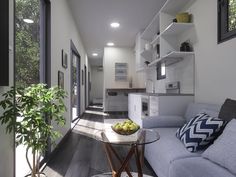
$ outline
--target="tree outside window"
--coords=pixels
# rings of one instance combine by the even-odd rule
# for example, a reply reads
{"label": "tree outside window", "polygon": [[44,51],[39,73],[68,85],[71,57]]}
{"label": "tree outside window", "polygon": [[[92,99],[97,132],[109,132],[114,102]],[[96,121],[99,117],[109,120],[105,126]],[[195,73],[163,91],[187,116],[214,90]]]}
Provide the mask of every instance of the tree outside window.
{"label": "tree outside window", "polygon": [[218,0],[218,42],[223,42],[232,38],[236,36],[236,0]]}
{"label": "tree outside window", "polygon": [[26,87],[31,84],[35,84],[39,83],[40,63],[40,0],[16,0],[16,9],[15,16],[16,22],[15,26],[16,32],[16,37],[15,35],[16,40],[15,44],[16,50],[16,54],[15,58],[16,62],[16,76],[15,74],[16,82],[16,86],[21,86]]}

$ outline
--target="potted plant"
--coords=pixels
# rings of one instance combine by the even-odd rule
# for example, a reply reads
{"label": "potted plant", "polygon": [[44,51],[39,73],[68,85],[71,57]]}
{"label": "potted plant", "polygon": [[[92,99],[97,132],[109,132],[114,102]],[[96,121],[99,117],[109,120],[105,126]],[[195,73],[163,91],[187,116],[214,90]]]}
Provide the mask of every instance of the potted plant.
{"label": "potted plant", "polygon": [[[56,87],[49,88],[44,84],[34,84],[26,88],[16,88],[12,87],[10,90],[3,94],[4,99],[0,101],[0,105],[4,110],[3,114],[1,115],[0,120],[1,124],[5,124],[7,133],[15,132],[16,140],[16,146],[21,144],[25,145],[27,149],[26,158],[28,163],[31,170],[31,174],[27,176],[40,177],[41,173],[39,169],[40,156],[46,149],[48,143],[49,137],[52,144],[60,136],[59,132],[54,130],[53,126],[47,122],[55,121],[58,125],[62,126],[65,124],[65,120],[63,114],[66,110],[64,103],[64,99],[66,95],[65,91],[60,88]],[[29,162],[28,154],[29,150],[32,152],[32,163]]]}

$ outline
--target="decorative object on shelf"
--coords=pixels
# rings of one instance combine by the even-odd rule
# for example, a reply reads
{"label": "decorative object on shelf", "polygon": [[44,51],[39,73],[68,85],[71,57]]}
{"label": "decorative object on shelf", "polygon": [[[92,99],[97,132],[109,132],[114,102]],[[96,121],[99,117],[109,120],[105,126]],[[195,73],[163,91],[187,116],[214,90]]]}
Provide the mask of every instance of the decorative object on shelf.
{"label": "decorative object on shelf", "polygon": [[148,61],[143,62],[147,65],[151,63]]}
{"label": "decorative object on shelf", "polygon": [[115,63],[115,81],[127,81],[128,68],[128,64],[126,63]]}
{"label": "decorative object on shelf", "polygon": [[66,69],[68,66],[68,56],[66,52],[62,49],[62,67]]}
{"label": "decorative object on shelf", "polygon": [[53,125],[47,123],[50,122],[55,122],[55,125],[61,126],[61,127],[65,125],[65,119],[63,115],[66,110],[64,103],[64,98],[67,96],[64,90],[57,87],[48,88],[46,84],[33,84],[26,88],[18,87],[17,88],[13,87],[10,90],[3,94],[3,98],[0,104],[1,109],[3,108],[4,111],[0,119],[1,124],[5,124],[6,132],[12,135],[11,133],[14,132],[16,136],[15,141],[16,146],[23,145],[26,147],[26,160],[29,166],[30,171],[31,174],[25,176],[35,177],[39,177],[45,176],[42,172],[39,167],[40,163],[40,159],[47,148],[56,142],[54,141],[61,136],[60,132],[54,129]]}
{"label": "decorative object on shelf", "polygon": [[193,51],[192,50],[192,49],[191,45],[189,41],[184,41],[186,42],[181,43],[180,51],[189,52]]}
{"label": "decorative object on shelf", "polygon": [[60,71],[58,71],[58,87],[64,89],[64,73]]}
{"label": "decorative object on shelf", "polygon": [[176,16],[177,22],[180,23],[189,23],[190,21],[190,17],[191,15],[187,12],[181,12],[183,13],[178,13]]}
{"label": "decorative object on shelf", "polygon": [[152,45],[150,43],[146,43],[145,46],[145,50],[147,50],[148,51],[152,49]]}
{"label": "decorative object on shelf", "polygon": [[136,124],[136,123],[131,120],[124,120],[126,121],[119,123],[114,124],[116,125],[111,126],[112,130],[117,133],[121,135],[130,135],[138,131],[140,127],[140,126]]}

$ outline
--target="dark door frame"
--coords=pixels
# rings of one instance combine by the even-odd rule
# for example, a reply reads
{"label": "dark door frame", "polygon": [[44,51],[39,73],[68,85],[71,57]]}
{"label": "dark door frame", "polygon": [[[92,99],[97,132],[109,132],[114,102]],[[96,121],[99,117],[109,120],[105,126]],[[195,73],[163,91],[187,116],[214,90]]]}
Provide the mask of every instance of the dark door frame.
{"label": "dark door frame", "polygon": [[85,95],[85,97],[84,101],[85,99],[84,105],[85,103],[85,110],[87,107],[87,67],[88,66],[84,65],[84,75],[85,81],[84,79],[85,83],[84,81],[85,85],[85,93],[84,91]]}
{"label": "dark door frame", "polygon": [[[80,87],[81,83],[80,76],[81,66],[80,68],[81,64],[81,57],[72,40],[70,41],[71,51],[71,75],[70,79],[71,81],[70,80],[71,86],[71,97],[70,95],[71,99],[70,98],[71,102],[71,112],[70,116],[71,118],[71,122],[74,122],[75,121],[80,117],[81,113],[80,109],[81,101],[80,103],[81,93],[81,85]],[[72,78],[73,74],[73,54],[77,56],[78,61],[77,62],[77,67],[78,71],[77,80],[78,81],[77,88],[78,101],[77,104],[77,112],[78,118],[77,118],[73,120],[72,117],[72,98],[73,86],[73,82],[72,84],[73,80]]]}

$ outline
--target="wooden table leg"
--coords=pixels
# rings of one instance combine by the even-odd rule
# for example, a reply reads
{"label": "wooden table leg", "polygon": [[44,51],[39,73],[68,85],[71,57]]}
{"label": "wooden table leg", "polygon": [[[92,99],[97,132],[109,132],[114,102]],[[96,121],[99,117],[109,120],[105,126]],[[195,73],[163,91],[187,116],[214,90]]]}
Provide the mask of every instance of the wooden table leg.
{"label": "wooden table leg", "polygon": [[120,177],[118,176],[117,175],[117,174],[114,163],[112,159],[112,155],[110,149],[109,148],[109,144],[104,143],[104,147],[108,161],[112,171],[112,177]]}
{"label": "wooden table leg", "polygon": [[144,157],[145,145],[139,145],[141,146],[140,149],[140,153],[139,151],[140,155],[140,160],[141,168],[143,168],[144,162]]}
{"label": "wooden table leg", "polygon": [[[131,146],[131,148],[125,159],[122,164],[120,168],[117,173],[117,174],[121,175],[122,172],[127,165],[129,161],[133,155],[135,151],[135,146]],[[131,177],[132,177],[132,176],[130,173]]]}
{"label": "wooden table leg", "polygon": [[[122,160],[117,153],[110,144],[108,144],[104,143],[104,146],[108,161],[112,171],[112,177],[120,177],[121,174],[124,169],[125,169],[125,170],[129,177],[132,177],[132,173],[131,175],[129,168],[127,166],[130,159],[134,153],[135,151],[134,147],[132,146],[129,152],[123,162]],[[118,159],[121,164],[121,167],[117,170],[116,170],[114,162],[112,158],[112,154],[114,154],[117,159]]]}
{"label": "wooden table leg", "polygon": [[138,173],[138,177],[143,177],[142,168],[140,159],[140,155],[138,149],[138,145],[135,145],[135,156],[136,162]]}
{"label": "wooden table leg", "polygon": [[[110,148],[113,153],[119,161],[122,166],[122,162],[123,163],[121,158],[120,157],[111,145]],[[125,170],[129,177],[132,177],[132,173],[131,175],[130,170],[128,166],[128,162],[126,166],[125,165]]]}

